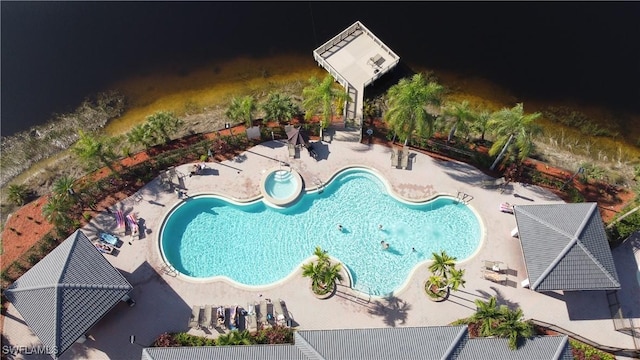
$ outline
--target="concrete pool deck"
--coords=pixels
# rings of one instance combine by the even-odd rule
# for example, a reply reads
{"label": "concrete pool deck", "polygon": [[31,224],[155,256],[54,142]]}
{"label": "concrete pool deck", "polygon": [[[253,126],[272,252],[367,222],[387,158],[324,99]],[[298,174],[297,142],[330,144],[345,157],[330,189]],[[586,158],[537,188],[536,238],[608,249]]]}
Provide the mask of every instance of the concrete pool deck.
{"label": "concrete pool deck", "polygon": [[[187,325],[192,305],[245,305],[267,298],[284,300],[299,329],[325,329],[444,325],[475,313],[474,300],[496,296],[499,303],[522,308],[525,317],[550,323],[606,346],[634,349],[632,337],[615,331],[610,315],[605,292],[539,293],[521,287],[526,271],[518,239],[511,237],[510,232],[516,226],[514,216],[498,211],[499,203],[526,204],[556,203],[562,201],[547,190],[517,183],[510,184],[503,193],[496,189],[483,189],[480,184],[487,176],[470,165],[453,161],[442,161],[414,151],[408,170],[390,167],[391,149],[385,146],[335,141],[318,147],[319,162],[303,151],[294,159],[289,158],[286,144],[276,141],[269,141],[248,150],[229,162],[208,163],[203,175],[185,176],[181,180],[189,195],[204,193],[222,194],[242,202],[260,196],[260,180],[263,172],[284,162],[299,172],[308,188],[328,180],[338,169],[355,165],[373,168],[382,174],[398,195],[408,199],[422,199],[437,194],[456,195],[460,192],[470,195],[469,205],[478,213],[484,225],[484,240],[475,256],[459,264],[465,271],[466,287],[452,294],[447,301],[440,303],[429,301],[422,287],[429,274],[426,265],[419,266],[412,275],[406,287],[388,299],[370,298],[340,286],[337,295],[328,300],[317,300],[308,288],[308,279],[302,278],[299,269],[280,284],[257,289],[234,285],[226,281],[200,282],[189,281],[162,272],[163,264],[158,248],[157,232],[167,212],[181,200],[175,192],[164,190],[157,178],[140,190],[141,197],[131,196],[112,208],[136,214],[145,237],[129,244],[129,236],[121,237],[124,242],[117,256],[105,256],[135,286],[131,296],[138,302],[134,308],[119,304],[90,330],[86,343],[73,345],[60,359],[140,359],[142,346],[149,346],[160,333],[187,331],[195,335],[217,336],[201,330],[188,330]],[[640,238],[613,251],[623,286],[619,296],[628,317],[640,318],[640,295],[637,265],[640,261]],[[4,323],[4,334],[13,345],[39,344],[39,340],[24,323],[14,307],[10,305]],[[482,260],[500,260],[509,266],[508,284],[503,285],[481,279]],[[100,230],[114,231],[116,226],[112,215],[104,213],[82,229],[91,239]],[[189,174],[190,163],[175,168],[179,173]],[[136,335],[136,344],[129,344],[129,335]],[[255,263],[267,271],[270,264]],[[252,259],[237,259],[246,262]]]}

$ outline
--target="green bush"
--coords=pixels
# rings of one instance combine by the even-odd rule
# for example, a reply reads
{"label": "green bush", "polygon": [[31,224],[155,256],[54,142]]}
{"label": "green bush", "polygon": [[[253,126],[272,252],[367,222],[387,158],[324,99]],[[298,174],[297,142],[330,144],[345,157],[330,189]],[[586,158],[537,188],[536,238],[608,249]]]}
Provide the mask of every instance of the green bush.
{"label": "green bush", "polygon": [[571,346],[574,359],[583,360],[615,360],[615,356],[597,349],[591,346],[573,339],[568,339]]}
{"label": "green bush", "polygon": [[191,335],[183,332],[184,333],[178,333],[173,335],[173,340],[181,346],[215,346],[215,340],[202,337],[198,336]]}
{"label": "green bush", "polygon": [[[636,212],[628,216],[622,220],[614,224],[612,228],[608,229],[608,233],[614,243],[618,243],[628,238],[632,234],[640,228],[640,211],[636,211]],[[626,208],[620,212],[623,214],[631,208]]]}

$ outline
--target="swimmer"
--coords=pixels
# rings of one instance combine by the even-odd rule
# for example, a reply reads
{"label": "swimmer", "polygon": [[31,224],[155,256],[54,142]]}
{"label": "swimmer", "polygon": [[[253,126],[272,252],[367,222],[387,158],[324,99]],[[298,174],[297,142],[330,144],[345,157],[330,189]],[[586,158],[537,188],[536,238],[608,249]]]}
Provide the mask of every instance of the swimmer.
{"label": "swimmer", "polygon": [[382,230],[383,228],[384,227],[380,224],[378,227],[379,230]]}
{"label": "swimmer", "polygon": [[341,224],[337,224],[339,225],[337,226],[339,231],[342,232],[343,230],[343,228]]}
{"label": "swimmer", "polygon": [[412,248],[412,252],[416,252],[416,250],[413,246]]}

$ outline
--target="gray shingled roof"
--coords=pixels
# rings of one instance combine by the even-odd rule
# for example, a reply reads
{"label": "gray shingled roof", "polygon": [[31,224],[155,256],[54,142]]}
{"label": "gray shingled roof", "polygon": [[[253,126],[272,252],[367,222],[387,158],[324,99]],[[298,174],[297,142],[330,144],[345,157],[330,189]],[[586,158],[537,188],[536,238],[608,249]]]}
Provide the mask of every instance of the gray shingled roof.
{"label": "gray shingled roof", "polygon": [[281,345],[254,345],[248,346],[244,345],[234,346],[214,346],[192,347],[167,347],[147,348],[143,349],[141,360],[174,360],[178,359],[201,360],[226,360],[249,359],[275,359],[298,360],[309,360],[295,346],[285,344]]}
{"label": "gray shingled roof", "polygon": [[469,339],[465,345],[460,351],[452,360],[496,360],[500,359],[521,360],[538,360],[542,359],[565,360],[573,360],[572,352],[568,340],[568,336],[543,336],[525,340],[520,344],[517,350],[510,350],[508,347],[508,339],[504,338],[477,338]]}
{"label": "gray shingled roof", "polygon": [[301,342],[304,342],[306,348],[311,347],[316,356],[309,356],[310,359],[340,360],[345,359],[389,359],[396,358],[400,354],[405,358],[410,359],[425,358],[425,354],[434,359],[446,358],[467,339],[467,326],[435,326],[433,327],[410,327],[338,330],[302,331],[296,332],[295,346],[302,346]]}
{"label": "gray shingled roof", "polygon": [[620,289],[620,284],[603,224],[596,203],[576,203],[568,204],[520,205],[514,207],[515,216],[531,289],[539,291],[562,290],[567,291]]}
{"label": "gray shingled roof", "polygon": [[81,336],[117,304],[123,296],[129,293],[132,287],[120,272],[112,266],[81,231],[78,230],[68,238],[5,290],[4,295],[16,308],[29,326],[45,346],[56,351],[52,356],[57,357],[69,348]]}
{"label": "gray shingled roof", "polygon": [[144,348],[142,354],[141,360],[171,360],[175,359],[206,360],[251,359],[324,360],[339,359],[360,360],[379,359],[464,360],[468,359],[489,360],[507,359],[526,360],[572,360],[572,355],[567,336],[544,336],[525,340],[517,350],[509,350],[507,339],[493,338],[481,338],[469,339],[466,326],[435,326],[433,327],[407,327],[339,330],[311,330],[297,331],[294,335],[295,345],[262,345],[244,346]]}

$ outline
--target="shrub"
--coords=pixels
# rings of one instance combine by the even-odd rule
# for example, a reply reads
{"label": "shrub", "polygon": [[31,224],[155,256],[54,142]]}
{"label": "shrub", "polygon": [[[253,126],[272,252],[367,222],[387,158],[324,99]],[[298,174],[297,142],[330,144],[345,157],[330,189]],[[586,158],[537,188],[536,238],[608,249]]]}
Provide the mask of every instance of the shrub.
{"label": "shrub", "polygon": [[83,217],[86,221],[90,221],[92,217],[92,215],[90,213],[86,212],[84,214],[83,212]]}
{"label": "shrub", "polygon": [[615,356],[597,349],[591,346],[573,339],[569,339],[569,342],[572,348],[572,352],[574,359],[583,360],[615,360]]}
{"label": "shrub", "polygon": [[255,343],[260,344],[293,344],[293,330],[290,328],[277,325],[270,328],[263,329],[257,332],[254,336]]}
{"label": "shrub", "polygon": [[173,335],[165,332],[159,336],[158,337],[151,346],[155,347],[176,347],[181,345],[174,339]]}
{"label": "shrub", "polygon": [[38,262],[39,262],[41,258],[40,257],[38,254],[34,253],[33,253],[29,255],[28,254],[27,260],[30,265],[34,265]]}

